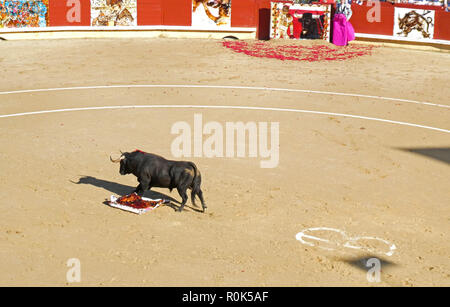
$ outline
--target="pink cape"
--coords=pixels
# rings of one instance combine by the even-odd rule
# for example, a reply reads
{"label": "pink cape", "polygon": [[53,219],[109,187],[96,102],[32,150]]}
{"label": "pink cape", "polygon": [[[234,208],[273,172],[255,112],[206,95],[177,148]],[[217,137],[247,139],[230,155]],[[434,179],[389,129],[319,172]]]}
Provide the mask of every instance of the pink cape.
{"label": "pink cape", "polygon": [[351,41],[355,39],[355,34],[354,29],[350,22],[348,21],[347,20],[344,14],[337,14],[334,16],[333,23],[333,44],[340,46],[345,46],[347,45],[349,41]]}

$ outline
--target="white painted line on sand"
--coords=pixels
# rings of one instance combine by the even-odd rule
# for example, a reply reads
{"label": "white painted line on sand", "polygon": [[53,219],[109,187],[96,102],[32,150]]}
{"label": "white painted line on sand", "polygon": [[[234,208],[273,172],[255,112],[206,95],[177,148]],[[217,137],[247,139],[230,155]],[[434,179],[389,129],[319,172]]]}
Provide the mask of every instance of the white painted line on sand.
{"label": "white painted line on sand", "polygon": [[252,110],[265,111],[286,112],[301,113],[333,116],[358,119],[368,120],[406,126],[427,129],[446,133],[450,133],[450,130],[404,122],[390,120],[356,115],[337,113],[306,110],[282,108],[259,107],[241,106],[221,106],[199,105],[132,105],[128,106],[110,106],[94,107],[74,108],[64,109],[48,110],[29,112],[19,113],[0,115],[0,118],[18,117],[32,115],[79,111],[97,110],[118,109],[137,109],[150,108],[175,109],[180,108],[203,109],[227,109]]}
{"label": "white painted line on sand", "polygon": [[114,85],[92,86],[67,87],[57,88],[35,89],[8,91],[0,92],[0,95],[22,94],[26,93],[47,92],[62,91],[81,90],[100,89],[123,88],[192,88],[215,89],[230,89],[253,90],[276,91],[315,94],[354,97],[392,101],[424,105],[450,109],[450,105],[446,105],[427,102],[404,99],[369,95],[349,93],[332,92],[326,91],[321,91],[297,89],[262,87],[236,86],[206,85],[159,85],[156,84],[152,85]]}

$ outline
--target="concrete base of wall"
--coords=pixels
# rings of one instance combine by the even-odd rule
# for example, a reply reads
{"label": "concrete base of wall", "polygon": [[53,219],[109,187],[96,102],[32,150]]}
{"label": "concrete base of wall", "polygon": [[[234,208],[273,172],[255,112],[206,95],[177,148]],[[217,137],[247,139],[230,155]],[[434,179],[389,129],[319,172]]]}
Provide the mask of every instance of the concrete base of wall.
{"label": "concrete base of wall", "polygon": [[381,35],[364,34],[360,33],[355,33],[356,40],[365,42],[369,43],[380,44],[386,46],[393,47],[406,48],[420,50],[443,51],[450,51],[450,41],[440,40],[432,40],[432,39],[420,41],[406,38],[401,38],[389,36]]}
{"label": "concrete base of wall", "polygon": [[426,51],[450,52],[450,45],[444,44],[429,43],[425,43],[406,41],[399,41],[391,40],[379,39],[360,37],[356,36],[356,42],[359,42],[367,44],[373,44],[373,45],[389,47],[394,48],[400,48],[417,50]]}
{"label": "concrete base of wall", "polygon": [[0,38],[7,40],[40,39],[63,39],[86,38],[153,38],[157,37],[170,38],[204,38],[221,39],[228,36],[232,36],[241,39],[256,39],[256,28],[234,28],[223,30],[205,30],[186,27],[146,27],[137,29],[93,29],[60,29],[56,28],[52,29],[39,30],[29,29],[24,30],[18,29],[8,29],[8,31],[0,32]]}

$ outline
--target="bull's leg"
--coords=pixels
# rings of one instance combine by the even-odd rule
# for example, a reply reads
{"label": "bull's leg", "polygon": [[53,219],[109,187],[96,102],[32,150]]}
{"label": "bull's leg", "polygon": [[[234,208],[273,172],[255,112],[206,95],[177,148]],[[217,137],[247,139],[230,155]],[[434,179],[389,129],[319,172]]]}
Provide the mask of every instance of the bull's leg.
{"label": "bull's leg", "polygon": [[195,201],[195,197],[196,193],[194,189],[192,189],[191,192],[191,201],[193,205],[197,207],[197,205]]}
{"label": "bull's leg", "polygon": [[144,178],[146,179],[138,179],[140,183],[136,189],[135,192],[136,193],[140,196],[142,197],[144,194],[144,192],[150,188],[150,184],[151,180],[148,178]]}
{"label": "bull's leg", "polygon": [[199,189],[195,190],[194,187],[191,192],[191,201],[194,206],[197,206],[195,202],[195,196],[197,195],[199,198],[201,202],[203,210],[203,212],[205,212],[207,207],[205,203],[201,189]]}
{"label": "bull's leg", "polygon": [[207,207],[203,197],[203,194],[200,188],[196,194],[198,195],[198,196],[201,202],[203,210],[203,212],[206,212],[206,209]]}
{"label": "bull's leg", "polygon": [[188,197],[186,191],[187,191],[187,187],[185,186],[181,186],[177,187],[177,189],[178,192],[182,198],[182,202],[180,208],[177,210],[180,212],[182,211],[187,201]]}
{"label": "bull's leg", "polygon": [[143,192],[141,184],[139,184],[133,192],[133,193],[137,193],[137,194],[142,196]]}

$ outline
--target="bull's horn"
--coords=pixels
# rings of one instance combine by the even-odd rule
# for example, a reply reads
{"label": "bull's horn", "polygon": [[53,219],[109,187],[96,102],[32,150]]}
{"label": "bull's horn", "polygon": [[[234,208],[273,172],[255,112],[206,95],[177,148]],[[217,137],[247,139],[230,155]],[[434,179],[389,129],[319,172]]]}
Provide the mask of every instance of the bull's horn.
{"label": "bull's horn", "polygon": [[116,163],[118,163],[124,158],[122,154],[118,159],[113,159],[110,155],[110,158],[111,162]]}

